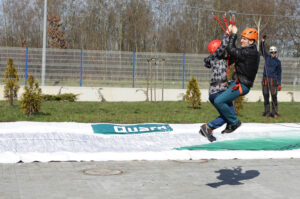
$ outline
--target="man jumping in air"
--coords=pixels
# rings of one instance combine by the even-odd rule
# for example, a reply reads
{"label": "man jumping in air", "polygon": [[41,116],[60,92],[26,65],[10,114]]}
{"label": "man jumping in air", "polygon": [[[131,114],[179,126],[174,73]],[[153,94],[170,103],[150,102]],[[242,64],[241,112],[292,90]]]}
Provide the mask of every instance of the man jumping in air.
{"label": "man jumping in air", "polygon": [[[227,123],[226,129],[221,132],[224,133],[230,133],[237,129],[241,125],[241,121],[237,117],[236,113],[232,111],[228,104],[240,96],[243,96],[247,94],[252,86],[256,76],[258,70],[260,58],[259,53],[255,44],[258,38],[258,31],[253,28],[247,28],[243,31],[241,35],[242,37],[240,41],[241,43],[241,48],[237,48],[235,44],[237,37],[237,28],[234,24],[233,26],[228,26],[230,34],[229,43],[227,47],[227,51],[231,58],[235,59],[235,71],[229,84],[227,90],[222,93],[214,100],[214,104],[218,111],[223,117]],[[213,134],[212,129],[207,125],[202,125],[200,130],[207,138]],[[209,140],[212,142],[213,140]]]}
{"label": "man jumping in air", "polygon": [[[211,77],[209,91],[209,98],[210,102],[214,105],[214,100],[223,92],[228,88],[227,71],[227,62],[228,60],[228,65],[232,65],[232,60],[227,56],[225,52],[229,42],[229,30],[224,35],[224,36],[222,41],[218,40],[214,40],[209,43],[208,48],[210,55],[204,59],[205,67],[210,68],[211,70]],[[206,124],[211,131],[220,127],[226,122],[222,115],[219,115],[216,119]],[[200,133],[204,136],[208,138],[209,141],[215,141],[216,139],[212,134],[208,135],[209,136],[205,135],[202,129],[206,127],[200,128]],[[232,111],[235,112],[235,110],[232,102],[228,104]]]}

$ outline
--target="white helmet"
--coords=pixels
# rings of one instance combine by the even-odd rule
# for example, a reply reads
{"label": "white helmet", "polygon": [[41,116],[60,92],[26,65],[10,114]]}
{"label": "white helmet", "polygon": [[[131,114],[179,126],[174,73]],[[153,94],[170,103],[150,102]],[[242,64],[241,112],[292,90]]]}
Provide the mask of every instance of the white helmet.
{"label": "white helmet", "polygon": [[272,52],[277,52],[277,48],[275,46],[271,46],[269,50],[270,54]]}

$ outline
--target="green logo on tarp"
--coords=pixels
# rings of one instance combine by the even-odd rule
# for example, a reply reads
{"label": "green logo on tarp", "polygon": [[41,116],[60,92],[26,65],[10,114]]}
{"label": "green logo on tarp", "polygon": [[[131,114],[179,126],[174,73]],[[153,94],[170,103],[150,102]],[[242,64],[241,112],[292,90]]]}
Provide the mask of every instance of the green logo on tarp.
{"label": "green logo on tarp", "polygon": [[168,124],[142,124],[132,125],[112,124],[94,124],[96,125],[92,125],[92,126],[94,133],[105,134],[139,134],[143,133],[160,132],[169,132],[173,130]]}
{"label": "green logo on tarp", "polygon": [[213,151],[236,150],[248,150],[255,151],[262,150],[271,151],[269,150],[276,151],[280,151],[289,150],[300,149],[300,137],[298,136],[288,136],[286,137],[266,137],[254,138],[242,139],[223,141],[219,142],[215,142],[208,144],[199,145],[182,147],[180,148],[176,148],[176,150],[201,150]]}

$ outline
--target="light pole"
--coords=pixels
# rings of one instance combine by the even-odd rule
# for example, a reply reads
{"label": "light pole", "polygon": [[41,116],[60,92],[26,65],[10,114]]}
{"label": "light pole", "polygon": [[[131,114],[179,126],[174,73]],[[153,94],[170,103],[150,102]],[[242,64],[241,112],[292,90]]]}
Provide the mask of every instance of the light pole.
{"label": "light pole", "polygon": [[47,0],[44,0],[44,19],[43,36],[43,42],[42,59],[42,63],[41,80],[41,85],[44,86],[45,84],[45,79],[46,63],[46,40],[47,24]]}

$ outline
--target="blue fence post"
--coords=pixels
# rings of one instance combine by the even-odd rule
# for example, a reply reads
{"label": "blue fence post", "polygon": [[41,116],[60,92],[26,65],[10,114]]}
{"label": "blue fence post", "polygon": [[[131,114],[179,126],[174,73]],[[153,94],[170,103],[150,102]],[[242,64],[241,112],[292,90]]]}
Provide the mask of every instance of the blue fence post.
{"label": "blue fence post", "polygon": [[28,71],[28,48],[26,48],[26,63],[25,76],[25,87],[27,85]]}
{"label": "blue fence post", "polygon": [[82,85],[82,79],[83,65],[83,49],[81,49],[81,59],[80,72],[80,88]]}
{"label": "blue fence post", "polygon": [[184,89],[184,85],[185,75],[185,52],[183,55],[183,70],[182,83],[182,89]]}
{"label": "blue fence post", "polygon": [[133,78],[132,76],[133,80],[132,86],[134,89],[135,85],[135,52],[133,52],[133,59],[132,57],[133,61]]}

